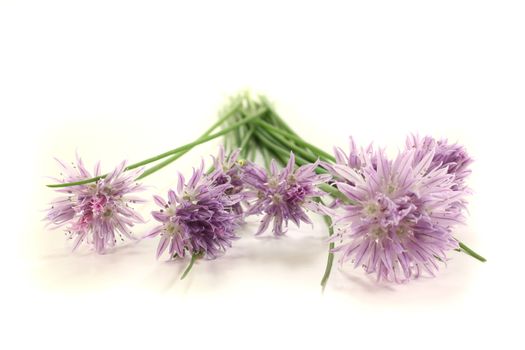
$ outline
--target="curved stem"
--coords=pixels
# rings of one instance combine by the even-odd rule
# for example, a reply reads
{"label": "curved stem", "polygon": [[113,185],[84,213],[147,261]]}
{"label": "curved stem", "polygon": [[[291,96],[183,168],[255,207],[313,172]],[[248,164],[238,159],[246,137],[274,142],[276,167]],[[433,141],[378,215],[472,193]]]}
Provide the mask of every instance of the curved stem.
{"label": "curved stem", "polygon": [[347,197],[341,192],[336,188],[326,183],[324,183],[317,186],[320,189],[331,196],[340,200],[345,204],[350,205],[356,205],[356,203]]}
{"label": "curved stem", "polygon": [[250,150],[248,157],[251,160],[249,161],[255,162],[257,154],[257,149],[254,145],[253,139],[251,143],[253,144],[253,145]]}
{"label": "curved stem", "polygon": [[261,150],[262,155],[265,167],[268,171],[270,168],[270,163],[271,161],[269,151],[266,147],[262,147]]}
{"label": "curved stem", "polygon": [[[197,140],[159,155],[129,166],[125,168],[125,171],[131,170],[140,166],[162,159],[171,155],[171,157],[159,164],[147,170],[140,176],[136,179],[141,179],[159,170],[182,156],[194,147],[228,133],[241,125],[245,124],[260,116],[265,111],[260,111],[254,115],[244,119],[214,134],[201,137]],[[85,184],[95,182],[107,176],[107,174],[80,181],[67,183],[55,184],[47,185],[47,187],[56,188]]]}
{"label": "curved stem", "polygon": [[[285,167],[286,163],[286,158],[290,155],[285,153],[284,157],[281,153],[276,152],[273,148],[267,147],[265,142],[266,142],[260,134],[256,132],[254,135],[254,139],[256,143],[257,146],[264,150],[268,153],[268,164],[267,169],[269,169],[269,166],[271,161],[271,157],[272,157],[279,162],[278,163]],[[265,151],[260,151],[263,152]],[[263,156],[264,158],[264,153]]]}
{"label": "curved stem", "polygon": [[[270,149],[276,153],[281,155],[286,158],[288,158],[290,154],[290,149],[284,146],[280,145],[279,140],[275,139],[273,136],[263,129],[258,129],[258,138],[266,147]],[[295,156],[296,160],[296,164],[301,165],[309,164],[311,163],[300,156],[296,154]],[[328,172],[320,167],[315,168],[315,172],[319,174],[324,174]]]}
{"label": "curved stem", "polygon": [[262,102],[265,106],[270,112],[272,116],[272,118],[276,120],[281,126],[281,127],[289,133],[298,136],[289,126],[275,111],[275,110],[272,105],[268,100],[266,97],[261,95],[259,97]]}
{"label": "curved stem", "polygon": [[[324,292],[326,285],[330,275],[331,271],[333,265],[334,255],[332,252],[335,246],[334,242],[330,242],[329,245],[328,253],[327,262],[324,274],[321,281],[322,291]],[[333,235],[334,231],[331,218],[327,215],[326,214],[323,218],[325,222],[328,227],[328,232],[330,238]],[[323,204],[322,200],[319,200],[320,203]]]}
{"label": "curved stem", "polygon": [[459,251],[461,251],[478,260],[482,262],[486,262],[487,261],[484,257],[480,255],[463,243],[461,241],[457,240],[460,248]]}
{"label": "curved stem", "polygon": [[193,254],[192,256],[189,264],[183,273],[183,274],[180,279],[183,280],[188,274],[192,268],[196,260],[200,255],[198,254]]}
{"label": "curved stem", "polygon": [[249,150],[248,143],[250,140],[254,132],[254,128],[250,125],[249,124],[249,128],[244,137],[240,145],[241,153],[244,159],[248,154]]}
{"label": "curved stem", "polygon": [[313,162],[317,161],[317,157],[308,152],[305,151],[291,142],[290,142],[280,135],[278,134],[271,134],[272,137],[279,141],[282,145],[287,146],[290,150],[294,151],[296,155],[300,155],[302,157],[306,160],[313,163]]}
{"label": "curved stem", "polygon": [[[335,162],[335,157],[326,152],[319,148],[305,141],[297,136],[287,132],[282,129],[277,128],[266,122],[260,119],[253,123],[260,125],[268,131],[274,133],[274,136],[277,137],[277,135],[288,138],[296,143],[301,146],[309,148],[312,151],[317,154],[320,158],[324,158],[330,161]],[[299,147],[293,145],[297,148]]]}
{"label": "curved stem", "polygon": [[138,180],[142,179],[156,172],[174,161],[179,158],[190,150],[195,146],[201,144],[218,137],[228,133],[233,130],[235,130],[240,126],[245,124],[260,116],[264,111],[260,111],[254,115],[253,115],[233,124],[219,132],[200,139],[190,144],[191,146],[180,154],[176,154],[162,162],[150,168],[140,175],[137,179]]}
{"label": "curved stem", "polygon": [[[238,100],[231,109],[220,118],[209,128],[198,138],[195,142],[206,137],[219,126],[232,117],[238,110],[242,101]],[[127,167],[126,170],[129,170],[137,168],[143,165],[146,165],[166,157],[172,154],[177,152],[175,148],[174,150],[169,151],[147,159],[133,164]],[[179,149],[183,148],[189,145],[189,144],[179,147],[177,148]],[[223,128],[222,132],[225,130]]]}

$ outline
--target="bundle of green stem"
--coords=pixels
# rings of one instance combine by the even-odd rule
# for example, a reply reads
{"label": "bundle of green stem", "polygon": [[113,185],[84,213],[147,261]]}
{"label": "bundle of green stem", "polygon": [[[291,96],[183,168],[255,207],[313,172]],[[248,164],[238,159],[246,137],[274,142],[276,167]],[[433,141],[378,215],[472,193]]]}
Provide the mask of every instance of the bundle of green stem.
{"label": "bundle of green stem", "polygon": [[[267,170],[270,166],[270,161],[274,159],[283,166],[287,163],[291,152],[295,153],[295,161],[297,166],[313,163],[319,160],[329,163],[335,163],[335,157],[300,137],[280,116],[264,96],[254,99],[246,92],[233,98],[220,114],[219,119],[199,137],[194,141],[158,155],[127,166],[126,170],[129,170],[150,165],[137,180],[147,177],[157,172],[181,157],[197,146],[223,136],[223,143],[227,153],[239,148],[241,158],[253,161],[262,161]],[[324,290],[332,268],[334,257],[334,242],[328,243],[328,254],[326,268],[320,283]],[[318,187],[329,196],[336,198],[347,204],[353,203],[335,187],[328,184],[323,184]],[[84,184],[97,181],[108,174],[77,182],[53,184],[47,186],[55,188]],[[457,251],[463,252],[480,261],[486,260],[460,241]],[[328,236],[333,235],[332,221],[328,215],[324,217],[328,230]],[[319,166],[314,170],[318,173],[327,173],[323,167]],[[317,201],[322,202],[321,197]]]}

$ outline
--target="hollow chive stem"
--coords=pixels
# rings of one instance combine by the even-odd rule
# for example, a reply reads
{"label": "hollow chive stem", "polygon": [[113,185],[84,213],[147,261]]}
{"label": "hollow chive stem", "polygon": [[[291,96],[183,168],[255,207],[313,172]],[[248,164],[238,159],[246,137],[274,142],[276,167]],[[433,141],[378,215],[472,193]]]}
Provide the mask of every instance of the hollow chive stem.
{"label": "hollow chive stem", "polygon": [[[171,155],[171,157],[159,164],[145,171],[138,179],[141,179],[159,170],[180,157],[196,146],[221,136],[233,130],[241,125],[245,124],[258,117],[263,111],[259,111],[258,113],[234,124],[214,134],[201,137],[197,140],[159,155],[129,166],[125,168],[126,171],[134,169],[140,166],[154,162],[167,157]],[[85,184],[95,182],[107,176],[107,174],[80,181],[60,184],[55,184],[47,185],[47,187],[56,188]]]}
{"label": "hollow chive stem", "polygon": [[269,111],[273,119],[285,130],[289,133],[298,136],[280,116],[276,112],[273,106],[268,100],[266,97],[261,95],[259,97],[261,101]]}
{"label": "hollow chive stem", "polygon": [[242,157],[245,158],[248,154],[250,147],[248,146],[254,132],[254,130],[253,126],[249,125],[248,130],[245,134],[243,139],[240,145],[241,153]]}
{"label": "hollow chive stem", "polygon": [[[333,250],[335,246],[334,242],[330,242],[329,244],[327,260],[327,264],[326,265],[324,274],[321,281],[322,291],[324,292],[327,283],[330,276],[331,271],[333,264],[334,257],[334,253],[331,251]],[[323,218],[328,228],[329,236],[329,237],[333,236],[334,231],[331,218],[327,215],[324,215]],[[320,198],[319,201],[322,205],[324,205],[323,201]]]}
{"label": "hollow chive stem", "polygon": [[[229,133],[224,136],[225,139],[228,140],[229,148],[226,149],[227,152],[230,152],[237,148],[238,148],[240,142],[239,137],[240,139],[240,134],[238,133],[238,129],[233,132]],[[223,125],[222,128],[227,128],[238,121],[239,119],[239,113],[236,113],[233,117],[228,119]]]}
{"label": "hollow chive stem", "polygon": [[317,157],[305,151],[291,142],[290,142],[280,135],[275,133],[271,134],[271,135],[274,139],[278,140],[281,144],[287,147],[291,150],[295,152],[296,155],[300,155],[302,157],[306,160],[313,163],[313,162],[317,161]]}
{"label": "hollow chive stem", "polygon": [[299,137],[295,135],[281,129],[277,128],[266,122],[261,119],[254,122],[254,123],[259,125],[265,129],[269,132],[272,132],[275,136],[279,135],[283,137],[287,138],[301,146],[308,148],[320,157],[330,161],[335,162],[335,157],[326,152],[319,148],[305,141]]}
{"label": "hollow chive stem", "polygon": [[[235,102],[232,108],[227,112],[220,118],[199,137],[195,142],[209,136],[215,129],[235,115],[238,111],[238,110],[241,105],[241,100]],[[131,170],[137,168],[141,166],[146,165],[161,159],[171,155],[177,152],[176,149],[170,151],[162,153],[158,155],[139,162],[133,164],[127,167],[126,170]],[[189,145],[185,145],[178,148],[183,148]]]}
{"label": "hollow chive stem", "polygon": [[251,147],[250,152],[248,158],[249,156],[250,161],[255,162],[257,155],[257,151],[256,147]]}
{"label": "hollow chive stem", "polygon": [[[290,149],[283,145],[269,133],[262,129],[258,128],[257,133],[260,141],[268,148],[272,150],[276,153],[286,158],[288,158],[290,154]],[[296,154],[295,159],[296,157],[296,164],[299,165],[309,164],[311,163],[300,156]],[[317,167],[315,170],[316,173],[321,174],[327,173],[327,171],[321,167]]]}
{"label": "hollow chive stem", "polygon": [[[289,153],[286,148],[280,147],[278,143],[272,142],[268,135],[257,133],[260,140],[266,147],[268,149],[273,151],[281,157],[285,159],[289,157]],[[318,185],[318,188],[335,198],[339,199],[346,204],[353,205],[356,203],[345,196],[345,195],[336,188],[325,183]],[[299,166],[310,163],[300,157],[296,156],[296,164]],[[326,173],[326,171],[322,168],[319,167],[315,170],[319,169],[318,173]],[[282,164],[286,164],[286,160],[281,159]]]}
{"label": "hollow chive stem", "polygon": [[458,240],[457,240],[461,251],[478,260],[482,262],[486,262],[487,261],[486,258],[485,258],[470,248],[465,244]]}
{"label": "hollow chive stem", "polygon": [[262,150],[265,150],[268,154],[268,165],[267,169],[269,169],[271,158],[275,159],[278,163],[285,167],[286,163],[286,159],[289,155],[290,154],[283,155],[277,152],[272,148],[267,146],[260,134],[256,131],[254,134],[254,140],[259,148]]}
{"label": "hollow chive stem", "polygon": [[270,162],[271,162],[269,150],[265,147],[261,147],[261,151],[264,163],[265,168],[268,170],[270,169]]}
{"label": "hollow chive stem", "polygon": [[232,133],[233,134],[235,147],[239,147],[239,149],[242,142],[243,138],[242,137],[241,131],[241,127],[237,127]]}
{"label": "hollow chive stem", "polygon": [[333,197],[340,200],[345,204],[350,205],[356,205],[356,203],[347,197],[341,192],[336,188],[325,183],[318,185],[318,188]]}
{"label": "hollow chive stem", "polygon": [[[209,128],[200,136],[198,140],[209,135],[215,129],[234,115],[238,110],[241,105],[242,100],[237,100],[230,109]],[[176,150],[169,151],[136,163],[130,165],[125,168],[125,171],[131,170],[150,163],[154,162],[170,155]],[[47,187],[54,188],[66,187],[85,184],[97,181],[107,176],[108,174],[103,175],[80,181],[60,184],[55,184],[47,185]],[[179,147],[179,148],[183,148],[187,146],[187,145]]]}
{"label": "hollow chive stem", "polygon": [[141,174],[137,179],[138,180],[142,179],[154,173],[168,165],[177,159],[190,150],[195,146],[206,142],[226,134],[234,130],[240,126],[250,122],[258,117],[265,112],[262,110],[257,112],[253,115],[233,124],[217,133],[202,138],[185,146],[188,147],[180,154],[176,154],[167,159],[160,163],[148,169]]}
{"label": "hollow chive stem", "polygon": [[200,255],[201,254],[193,254],[192,256],[189,264],[183,273],[180,279],[183,280],[188,274],[191,270],[194,265],[194,264],[196,260]]}

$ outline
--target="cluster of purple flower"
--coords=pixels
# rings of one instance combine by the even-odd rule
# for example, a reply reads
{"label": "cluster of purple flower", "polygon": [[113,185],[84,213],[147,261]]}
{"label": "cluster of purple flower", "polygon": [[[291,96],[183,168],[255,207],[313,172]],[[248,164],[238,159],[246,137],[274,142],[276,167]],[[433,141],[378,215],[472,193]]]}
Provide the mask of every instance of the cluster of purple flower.
{"label": "cluster of purple flower", "polygon": [[[437,141],[429,137],[421,138],[412,136],[407,139],[406,148],[393,159],[388,159],[383,150],[375,150],[372,145],[359,149],[351,138],[349,155],[339,148],[335,149],[336,164],[316,162],[296,167],[296,160],[292,152],[287,164],[280,171],[273,160],[268,170],[254,163],[239,159],[239,151],[226,156],[222,148],[214,159],[212,171],[205,172],[203,161],[187,182],[180,174],[176,190],[168,190],[167,199],[154,195],[154,201],[161,209],[152,212],[153,218],[160,224],[144,237],[161,237],[157,249],[157,258],[167,251],[170,259],[189,256],[213,259],[223,254],[237,237],[235,231],[247,216],[262,215],[257,235],[266,231],[273,221],[272,232],[277,237],[286,233],[289,221],[299,227],[300,222],[311,224],[307,211],[330,215],[338,232],[331,239],[339,244],[333,251],[342,251],[341,263],[351,260],[355,267],[363,266],[367,273],[375,273],[379,279],[401,283],[418,276],[424,271],[433,276],[438,269],[438,263],[446,261],[446,251],[458,248],[458,243],[452,236],[452,226],[462,222],[467,189],[465,182],[471,160],[462,146],[448,144],[446,140]],[[110,174],[91,184],[81,184],[57,190],[67,195],[54,201],[48,215],[48,220],[59,226],[67,224],[71,237],[75,236],[74,250],[84,239],[91,243],[100,254],[115,244],[115,232],[130,238],[130,227],[144,220],[128,205],[141,200],[129,194],[144,189],[134,181],[141,171],[126,171],[123,162]],[[91,177],[79,159],[74,168],[61,163],[67,176],[61,182],[80,181]],[[321,207],[317,200],[326,194],[319,186],[329,184],[345,196],[347,200],[336,200],[330,207]],[[325,174],[316,173],[321,168],[326,169]],[[100,176],[98,164],[94,176]]]}
{"label": "cluster of purple flower", "polygon": [[273,233],[278,236],[284,234],[289,220],[299,226],[300,221],[311,223],[304,210],[317,208],[313,205],[313,199],[325,194],[315,186],[328,180],[329,175],[317,175],[315,171],[317,163],[312,164],[295,169],[295,157],[291,155],[288,165],[280,173],[274,161],[269,171],[251,162],[237,160],[239,152],[233,152],[227,159],[221,147],[218,157],[214,159],[214,170],[209,174],[204,174],[204,163],[194,173],[186,185],[181,174],[176,192],[171,189],[168,193],[168,202],[155,195],[154,200],[162,209],[151,214],[160,224],[147,237],[162,235],[158,248],[157,258],[168,248],[170,257],[183,257],[186,250],[192,255],[196,255],[214,258],[231,246],[232,241],[237,238],[234,231],[246,216],[263,214],[263,218],[256,234],[261,234],[266,230],[273,219]]}
{"label": "cluster of purple flower", "polygon": [[295,156],[291,153],[288,163],[280,172],[275,162],[271,162],[269,171],[253,163],[245,167],[243,179],[247,188],[247,198],[251,200],[246,215],[264,215],[256,235],[264,233],[273,219],[273,233],[277,236],[283,235],[286,231],[288,221],[292,221],[298,228],[301,221],[310,224],[312,223],[306,214],[305,210],[311,210],[318,213],[318,207],[313,200],[326,194],[316,186],[330,180],[331,175],[318,175],[315,171],[319,164],[318,162],[295,168]]}
{"label": "cluster of purple flower", "polygon": [[[66,233],[70,239],[74,239],[73,250],[77,249],[80,244],[85,241],[93,245],[96,252],[102,253],[116,244],[116,234],[131,239],[137,239],[131,235],[130,229],[136,224],[145,222],[142,217],[130,206],[137,203],[145,202],[141,197],[131,195],[145,189],[134,180],[141,174],[141,170],[124,172],[126,163],[122,162],[116,169],[104,178],[93,183],[61,188],[56,191],[62,194],[52,202],[47,217],[48,221],[57,227],[66,226]],[[79,181],[93,177],[86,169],[81,159],[77,157],[77,163],[67,164],[61,161],[57,160],[62,170],[63,179],[55,179],[59,182],[64,183]],[[100,164],[95,165],[94,176],[100,176]]]}
{"label": "cluster of purple flower", "polygon": [[[254,163],[238,159],[238,151],[232,152],[227,158],[221,146],[218,156],[214,159],[212,172],[205,174],[203,162],[199,169],[195,170],[186,184],[183,176],[179,175],[177,189],[168,191],[167,201],[158,195],[152,199],[161,209],[152,213],[153,218],[161,223],[144,237],[161,236],[157,252],[159,258],[167,249],[170,258],[183,257],[187,254],[215,258],[226,250],[236,238],[235,231],[247,215],[264,215],[257,234],[263,233],[273,219],[273,231],[276,236],[284,235],[290,220],[298,226],[301,221],[311,223],[305,211],[310,210],[318,211],[313,199],[324,194],[316,186],[329,180],[330,175],[319,175],[315,173],[318,163],[295,168],[295,159],[292,153],[286,167],[279,172],[274,161],[269,171]],[[57,190],[73,195],[54,201],[48,215],[49,220],[58,225],[74,222],[68,230],[78,237],[74,248],[89,234],[97,252],[103,253],[106,247],[115,245],[114,232],[120,232],[130,239],[128,226],[144,221],[128,205],[129,201],[138,202],[138,198],[127,198],[127,194],[143,188],[132,180],[140,175],[140,171],[125,172],[123,163],[112,173],[93,184],[81,184]],[[91,177],[79,159],[78,174],[61,162],[68,175],[62,182],[82,181]],[[100,176],[98,165],[94,176]]]}
{"label": "cluster of purple flower", "polygon": [[374,150],[372,146],[359,150],[351,138],[349,155],[336,148],[337,164],[327,166],[334,175],[336,187],[350,199],[351,204],[341,204],[334,209],[327,209],[338,228],[338,233],[331,239],[345,243],[338,246],[334,251],[342,251],[341,264],[351,259],[355,267],[363,266],[367,273],[375,273],[379,279],[401,283],[418,276],[424,271],[433,276],[438,269],[438,263],[446,260],[446,251],[458,248],[458,242],[452,237],[452,226],[463,222],[464,195],[468,192],[464,183],[471,160],[461,146],[448,144],[445,140],[437,142],[430,137],[420,138],[414,136],[407,138],[407,147],[392,160],[387,159],[384,150]]}
{"label": "cluster of purple flower", "polygon": [[191,255],[203,256],[207,258],[215,258],[231,245],[232,241],[236,239],[235,230],[239,223],[240,216],[234,208],[238,205],[242,198],[240,194],[235,192],[235,188],[230,177],[220,167],[208,175],[204,173],[204,163],[201,163],[200,169],[194,171],[189,181],[185,183],[184,177],[179,175],[177,190],[168,190],[168,201],[158,196],[154,196],[154,201],[162,209],[152,212],[152,216],[161,223],[149,233],[147,237],[154,237],[160,234],[161,238],[157,250],[157,259],[169,247],[168,251],[170,258],[179,257],[184,257],[186,251]]}

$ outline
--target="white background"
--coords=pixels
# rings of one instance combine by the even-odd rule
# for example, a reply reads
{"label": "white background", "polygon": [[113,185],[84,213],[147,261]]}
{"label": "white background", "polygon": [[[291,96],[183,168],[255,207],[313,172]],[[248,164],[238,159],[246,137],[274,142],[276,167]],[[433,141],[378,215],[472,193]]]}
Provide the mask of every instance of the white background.
{"label": "white background", "polygon": [[[522,152],[525,85],[525,13],[519,1],[424,1],[301,2],[193,1],[187,5],[153,1],[28,2],[0,1],[0,99],[2,182],[1,299],[2,349],[26,346],[65,348],[121,347],[164,348],[377,348],[523,348],[522,327],[523,312],[524,172]],[[40,220],[53,193],[44,186],[57,169],[52,156],[72,161],[76,149],[90,165],[100,158],[107,171],[121,159],[136,161],[193,140],[214,121],[225,98],[245,88],[267,95],[287,121],[304,137],[328,150],[334,145],[345,147],[350,133],[362,144],[374,141],[395,153],[410,132],[448,138],[463,143],[475,159],[470,185],[473,189],[468,225],[458,228],[457,235],[489,259],[485,264],[455,253],[436,279],[423,279],[404,285],[377,284],[355,269],[335,267],[324,296],[318,287],[326,257],[325,228],[319,219],[314,226],[291,231],[286,239],[253,238],[254,225],[248,225],[233,248],[219,261],[198,263],[187,280],[177,280],[185,264],[155,261],[156,240],[126,245],[110,254],[97,256],[84,249],[72,255],[61,231],[48,231]],[[198,148],[166,170],[147,179],[151,192],[163,194],[172,183],[177,169],[187,173],[200,157],[215,152],[216,142]]]}

